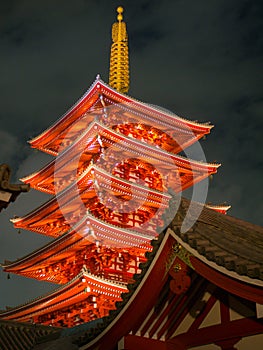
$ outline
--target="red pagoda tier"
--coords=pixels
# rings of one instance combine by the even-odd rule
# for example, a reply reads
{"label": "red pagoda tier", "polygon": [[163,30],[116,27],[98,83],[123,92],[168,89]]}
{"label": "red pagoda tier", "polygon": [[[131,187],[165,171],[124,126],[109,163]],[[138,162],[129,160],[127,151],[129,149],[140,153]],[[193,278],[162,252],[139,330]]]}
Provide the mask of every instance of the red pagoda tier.
{"label": "red pagoda tier", "polygon": [[1,317],[7,320],[15,320],[21,322],[27,322],[40,323],[44,325],[50,325],[60,327],[72,327],[81,323],[96,319],[108,315],[109,310],[115,309],[115,302],[121,300],[121,293],[128,292],[125,285],[97,277],[87,272],[85,266],[80,273],[63,286],[48,294],[32,301],[27,304],[21,305],[15,308],[11,308],[6,311],[1,313]]}
{"label": "red pagoda tier", "polygon": [[[148,186],[162,191],[162,183],[157,187],[150,182],[158,177],[151,174],[155,171],[154,166],[159,167],[162,173],[167,172],[166,186],[174,187],[179,191],[184,190],[195,183],[216,172],[219,164],[208,164],[187,159],[175,154],[176,148],[167,151],[167,143],[161,141],[163,137],[167,138],[171,136],[160,130],[158,134],[154,136],[156,144],[153,144],[153,140],[147,124],[133,124],[133,133],[128,136],[120,132],[130,125],[125,122],[125,115],[121,115],[117,117],[120,118],[123,124],[118,126],[115,130],[103,124],[96,121],[91,123],[81,134],[81,135],[64,150],[64,146],[60,148],[61,152],[58,159],[53,160],[46,166],[39,171],[22,179],[25,183],[29,183],[35,189],[52,194],[59,192],[66,187],[87,168],[90,163],[95,163],[107,170],[124,178],[130,173],[129,179],[134,181],[138,178],[144,180],[148,176]],[[189,129],[188,136],[191,140],[191,144],[204,134],[197,136]],[[142,140],[139,139],[142,129],[148,136]],[[134,161],[124,162],[126,158],[135,160]],[[183,141],[180,146],[186,148]],[[143,158],[144,162],[140,162],[138,158]],[[171,169],[174,171],[168,176]],[[118,113],[110,110],[110,113]],[[177,135],[175,135],[177,141]]]}
{"label": "red pagoda tier", "polygon": [[[138,246],[138,241],[144,241],[145,237],[112,225],[106,225],[99,220],[95,220],[90,217],[85,216],[77,226],[61,237],[51,242],[21,259],[13,262],[6,261],[4,265],[5,271],[22,275],[28,277],[60,284],[68,282],[71,278],[79,273],[83,266],[88,266],[88,270],[93,274],[112,280],[119,281],[125,283],[131,281],[134,273],[140,272],[139,263],[147,261],[144,256],[145,251],[151,251],[153,247],[145,242]],[[122,248],[120,243],[115,247],[110,247],[102,246],[97,243],[91,243],[87,233],[87,218],[94,228],[93,235],[99,237],[100,232],[104,236],[108,233],[113,239],[115,244],[121,234],[121,240],[130,243],[130,247]],[[134,241],[137,246],[134,246]]]}
{"label": "red pagoda tier", "polygon": [[[109,174],[96,166],[90,165],[77,181],[54,197],[46,203],[24,217],[11,219],[17,228],[22,228],[37,232],[46,235],[56,237],[60,236],[68,230],[71,226],[76,224],[88,211],[94,216],[109,223],[143,232],[151,239],[156,236],[154,226],[159,221],[164,209],[168,207],[171,196],[167,193],[163,193],[156,190],[139,185]],[[148,220],[155,215],[152,223]],[[136,208],[131,211],[131,200],[132,206]]]}
{"label": "red pagoda tier", "polygon": [[[207,123],[202,124],[181,118],[172,113],[151,105],[143,103],[117,91],[102,81],[98,75],[96,79],[90,88],[71,109],[70,109],[52,126],[41,134],[30,141],[31,146],[55,156],[70,145],[88,128],[92,121],[97,120],[110,125],[113,130],[117,130],[126,136],[133,137],[141,140],[146,138],[151,144],[159,144],[173,153],[177,153],[189,146],[210,132],[213,126]],[[107,115],[110,108],[110,116]],[[126,123],[121,123],[122,119]]]}

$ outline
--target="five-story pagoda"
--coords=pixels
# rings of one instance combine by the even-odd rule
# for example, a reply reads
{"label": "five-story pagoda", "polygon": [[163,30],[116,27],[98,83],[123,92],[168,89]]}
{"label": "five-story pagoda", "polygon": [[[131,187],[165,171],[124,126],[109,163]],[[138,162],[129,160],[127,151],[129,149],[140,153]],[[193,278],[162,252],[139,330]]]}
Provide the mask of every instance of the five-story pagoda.
{"label": "five-story pagoda", "polygon": [[65,113],[55,124],[30,141],[31,146],[54,156],[53,160],[40,170],[22,179],[33,188],[54,195],[51,199],[25,216],[13,219],[14,226],[55,238],[51,242],[28,255],[13,262],[4,262],[3,267],[6,272],[55,283],[61,285],[56,290],[32,301],[0,313],[2,319],[39,323],[46,325],[69,327],[108,315],[109,311],[115,308],[115,302],[121,300],[121,294],[127,292],[127,284],[133,282],[133,275],[140,272],[140,263],[146,260],[145,253],[152,250],[151,241],[157,238],[159,230],[165,225],[164,217],[173,193],[179,193],[216,172],[219,165],[190,160],[177,154],[210,132],[212,125],[188,121],[157,107],[146,104],[128,96],[129,78],[128,45],[126,27],[122,15],[123,9],[118,7],[117,23],[113,23],[109,86],[98,75],[89,89],[72,108]]}

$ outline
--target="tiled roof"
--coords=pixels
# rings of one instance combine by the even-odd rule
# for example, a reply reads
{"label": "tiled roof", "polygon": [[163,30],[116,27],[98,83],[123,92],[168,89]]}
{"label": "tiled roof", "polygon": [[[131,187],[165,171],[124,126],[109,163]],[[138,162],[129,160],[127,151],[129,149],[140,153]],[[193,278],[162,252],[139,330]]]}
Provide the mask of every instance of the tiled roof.
{"label": "tiled roof", "polygon": [[[239,276],[245,276],[254,279],[263,280],[263,227],[249,223],[245,221],[226,215],[221,214],[204,206],[199,217],[192,227],[187,232],[181,233],[181,226],[189,207],[190,202],[186,199],[182,199],[179,209],[173,220],[169,226],[175,232],[176,236],[181,238],[185,242],[197,253],[197,257],[203,257],[219,266],[223,267],[230,271],[236,272]],[[190,217],[195,215],[195,212],[200,209],[201,204],[195,203],[190,212]]]}
{"label": "tiled roof", "polygon": [[34,324],[14,322],[10,321],[6,321],[0,320],[0,350],[30,350],[36,342],[37,338],[49,335],[58,331],[56,328],[43,326]]}

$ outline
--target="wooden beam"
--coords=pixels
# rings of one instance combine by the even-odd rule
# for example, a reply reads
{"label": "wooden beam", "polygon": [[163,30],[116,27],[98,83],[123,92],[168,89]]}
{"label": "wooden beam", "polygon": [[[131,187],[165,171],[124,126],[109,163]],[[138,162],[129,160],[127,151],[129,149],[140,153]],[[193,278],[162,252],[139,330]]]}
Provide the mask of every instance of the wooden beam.
{"label": "wooden beam", "polygon": [[[128,335],[124,337],[123,346],[125,346],[119,350],[144,350],[148,349],[155,350],[168,350],[169,348],[166,343],[166,342],[155,339],[148,338],[137,336],[132,335]],[[177,350],[184,350],[187,348],[183,347],[176,347]]]}
{"label": "wooden beam", "polygon": [[188,331],[192,332],[198,329],[201,324],[211,310],[215,304],[217,300],[215,296],[213,295],[212,294],[206,303],[204,308],[200,314],[199,313],[190,327]]}
{"label": "wooden beam", "polygon": [[243,338],[249,336],[258,334],[263,333],[263,319],[258,320],[254,318],[246,318],[238,320],[232,321],[225,324],[214,325],[196,330],[191,332],[187,332],[179,335],[173,338],[168,340],[167,343],[173,345],[180,343],[184,344],[187,347],[191,347],[209,344],[227,340],[235,338]]}
{"label": "wooden beam", "polygon": [[250,300],[263,305],[263,298],[262,287],[250,284],[244,282],[230,277],[222,273],[221,273],[207,265],[205,263],[194,257],[191,257],[191,262],[196,272],[217,286],[218,286],[226,291],[248,300]]}

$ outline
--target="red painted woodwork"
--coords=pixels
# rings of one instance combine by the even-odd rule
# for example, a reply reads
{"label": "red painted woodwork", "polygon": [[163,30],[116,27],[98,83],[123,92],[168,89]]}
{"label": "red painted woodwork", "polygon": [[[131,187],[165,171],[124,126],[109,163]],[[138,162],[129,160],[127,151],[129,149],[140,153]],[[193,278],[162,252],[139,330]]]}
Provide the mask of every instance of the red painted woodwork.
{"label": "red painted woodwork", "polygon": [[218,341],[220,342],[215,342],[215,344],[221,347],[221,350],[236,350],[238,349],[233,346],[238,343],[238,341],[242,339],[241,337],[238,337],[236,338],[226,340]]}
{"label": "red painted woodwork", "polygon": [[260,304],[263,304],[263,297],[262,288],[255,285],[246,283],[230,277],[226,274],[221,273],[211,267],[198,259],[192,256],[190,259],[193,266],[196,272],[200,274],[205,278],[226,291],[243,298],[249,300],[253,301]]}
{"label": "red painted woodwork", "polygon": [[121,301],[121,293],[126,293],[128,288],[123,284],[119,284],[96,277],[83,270],[81,273],[65,285],[41,298],[33,300],[32,302],[13,308],[1,313],[1,317],[7,320],[15,320],[21,322],[32,322],[59,327],[72,327],[78,324],[100,318],[108,315],[110,310],[115,309],[115,301]]}
{"label": "red painted woodwork", "polygon": [[[119,350],[147,350],[145,349],[154,350],[167,350],[167,347],[165,342],[159,340],[147,338],[142,337],[133,335],[128,335],[124,337],[124,347]],[[178,350],[182,350],[184,349],[180,349]]]}
{"label": "red painted woodwork", "polygon": [[89,348],[90,349],[105,350],[103,349],[111,350],[115,350],[114,344],[118,343],[119,339],[123,336],[129,333],[131,329],[135,328],[143,322],[153,306],[156,302],[160,291],[166,283],[167,279],[166,262],[174,242],[171,236],[168,239],[162,247],[160,255],[153,261],[149,272],[142,282],[141,282],[139,290],[134,292],[134,295],[132,299],[120,313],[116,320],[111,325],[110,330],[97,338]]}
{"label": "red painted woodwork", "polygon": [[237,320],[229,322],[223,324],[215,325],[199,329],[194,331],[181,334],[171,339],[167,340],[167,343],[172,346],[178,343],[184,344],[187,348],[197,346],[209,344],[213,344],[221,342],[225,342],[234,340],[236,343],[236,339],[242,338],[248,336],[259,334],[263,332],[263,320],[250,318],[245,318],[243,319]]}
{"label": "red painted woodwork", "polygon": [[69,233],[62,244],[57,244],[52,250],[52,244],[48,244],[45,249],[41,249],[25,259],[20,260],[5,266],[5,271],[22,275],[28,277],[60,284],[66,283],[70,281],[72,277],[78,274],[84,266],[88,266],[90,272],[95,275],[111,280],[118,281],[122,283],[128,283],[133,281],[133,273],[140,273],[139,264],[146,261],[144,255],[146,247],[143,249],[134,247],[125,249],[117,248],[108,248],[91,243],[81,236],[78,240],[72,240],[77,235]]}
{"label": "red painted woodwork", "polygon": [[[169,176],[165,181],[165,185],[180,191],[192,186],[192,184],[198,182],[217,171],[219,164],[212,164],[201,162],[191,160],[166,151],[161,148],[150,145],[146,142],[141,142],[116,132],[103,124],[96,122],[91,124],[75,142],[58,156],[58,158],[52,161],[46,166],[39,171],[22,179],[25,183],[30,183],[31,187],[46,192],[53,194],[60,192],[68,186],[76,176],[80,176],[91,163],[96,164],[111,174],[116,164],[128,159],[130,165],[133,158],[141,161],[136,165],[143,169],[135,169],[142,174],[145,170],[152,171],[146,168],[150,166]],[[123,169],[123,173],[122,177],[128,179]],[[56,183],[54,187],[54,172],[56,177]],[[153,185],[152,188],[157,188]]]}
{"label": "red painted woodwork", "polygon": [[[176,309],[175,308],[176,302],[177,304],[181,296],[174,296],[172,301],[170,304],[158,319],[155,323],[154,321],[155,321],[156,316],[155,314],[152,320],[151,319],[152,323],[149,322],[149,323],[145,325],[145,328],[141,334],[143,336],[150,327],[151,327],[149,334],[150,337],[152,338],[162,323],[168,315],[173,314],[172,310]],[[154,326],[152,327],[153,322],[154,323]]]}
{"label": "red painted woodwork", "polygon": [[228,295],[221,292],[220,309],[221,323],[225,323],[230,321],[230,312],[229,308]]}
{"label": "red painted woodwork", "polygon": [[217,300],[214,294],[212,295],[211,295],[207,302],[206,301],[205,306],[203,310],[199,313],[190,327],[189,330],[190,333],[194,331],[195,330],[197,330],[204,320],[216,302]]}
{"label": "red painted woodwork", "polygon": [[172,278],[170,282],[170,288],[172,292],[178,295],[185,293],[188,289],[191,283],[191,279],[189,275],[188,274],[190,269],[182,260],[177,257],[174,262],[172,268],[171,268],[169,273]]}
{"label": "red painted woodwork", "polygon": [[195,283],[194,287],[190,294],[182,294],[182,297],[179,304],[177,306],[173,313],[175,317],[172,317],[165,323],[161,329],[157,334],[158,339],[165,335],[165,339],[169,339],[174,333],[175,331],[179,326],[182,321],[190,311],[192,306],[193,306],[194,294],[197,298],[200,288],[202,291],[202,284],[205,284],[205,281],[201,279],[202,280],[197,280],[196,283],[194,281],[191,283]]}

